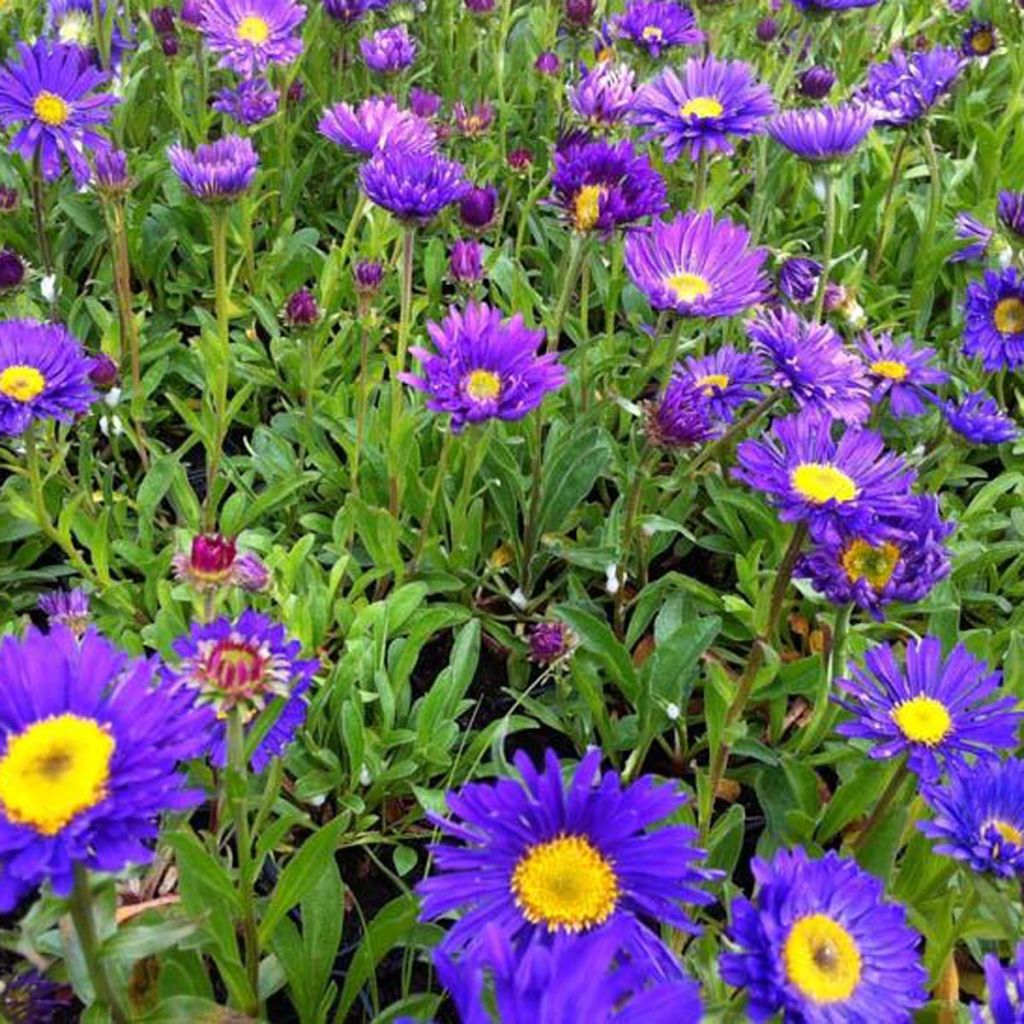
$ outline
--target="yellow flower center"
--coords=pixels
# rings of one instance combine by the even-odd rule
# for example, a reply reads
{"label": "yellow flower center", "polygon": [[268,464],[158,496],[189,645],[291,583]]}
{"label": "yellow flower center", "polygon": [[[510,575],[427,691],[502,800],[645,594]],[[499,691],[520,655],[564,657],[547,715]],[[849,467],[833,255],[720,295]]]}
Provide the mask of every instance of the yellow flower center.
{"label": "yellow flower center", "polygon": [[697,386],[702,388],[705,394],[709,396],[713,395],[716,390],[724,390],[728,387],[730,380],[728,375],[724,374],[709,374],[700,378],[696,382]]}
{"label": "yellow flower center", "polygon": [[7,818],[17,823],[29,826],[45,835],[55,835],[78,814],[95,806],[105,798],[111,760],[116,744],[106,727],[91,719],[66,713],[36,722],[20,733],[8,738],[6,749],[0,761],[0,803]]}
{"label": "yellow flower center", "polygon": [[680,114],[684,117],[695,117],[699,119],[707,119],[716,118],[722,115],[724,108],[720,101],[714,97],[700,96],[688,100],[680,109]]}
{"label": "yellow flower center", "polygon": [[43,90],[36,97],[33,103],[33,109],[35,116],[45,124],[52,127],[58,127],[66,123],[70,115],[70,106],[63,98],[51,92]]}
{"label": "yellow flower center", "polygon": [[239,22],[237,30],[237,35],[240,40],[256,45],[260,45],[266,42],[270,33],[270,27],[264,18],[254,15],[248,15]]}
{"label": "yellow flower center", "polygon": [[1010,297],[999,302],[996,306],[994,312],[994,322],[996,329],[1002,333],[1013,334],[1024,333],[1024,301],[1014,297]]}
{"label": "yellow flower center", "polygon": [[81,11],[70,11],[59,25],[58,35],[61,42],[67,44],[75,44],[86,47],[92,40],[92,21]]}
{"label": "yellow flower center", "polygon": [[825,1004],[840,1002],[848,999],[856,989],[861,977],[861,955],[856,941],[844,927],[825,914],[811,914],[796,921],[784,943],[783,958],[788,979],[806,997],[814,1003]]}
{"label": "yellow flower center", "polygon": [[7,367],[0,372],[0,393],[19,402],[26,403],[38,396],[44,389],[46,385],[45,377],[35,366],[16,364]]}
{"label": "yellow flower center", "polygon": [[900,361],[882,359],[871,363],[869,368],[871,372],[878,376],[897,381],[905,380],[908,376],[910,371],[908,366]]}
{"label": "yellow flower center", "polygon": [[663,31],[660,27],[651,25],[644,28],[641,34],[642,38],[646,41],[660,42],[664,35]]}
{"label": "yellow flower center", "polygon": [[859,492],[854,479],[832,465],[821,463],[802,463],[794,469],[791,476],[791,485],[804,498],[814,504],[824,504],[830,501],[844,503],[854,500]]}
{"label": "yellow flower center", "polygon": [[666,278],[664,284],[673,291],[678,301],[689,303],[712,294],[712,288],[710,282],[702,276],[684,271],[681,271]]}
{"label": "yellow flower center", "polygon": [[900,557],[900,548],[891,542],[884,542],[876,547],[861,539],[855,539],[845,550],[842,555],[842,565],[849,579],[854,582],[864,578],[877,590],[883,588],[890,580]]}
{"label": "yellow flower center", "polygon": [[603,923],[614,912],[619,896],[619,885],[613,865],[582,835],[563,835],[553,840],[531,847],[517,864],[513,872],[511,885],[516,903],[530,923],[546,925],[549,931],[562,930],[575,932]]}
{"label": "yellow flower center", "polygon": [[948,710],[940,701],[924,695],[920,695],[899,704],[892,709],[891,716],[896,725],[908,740],[928,746],[936,746],[952,731],[952,720]]}
{"label": "yellow flower center", "polygon": [[471,372],[468,377],[466,384],[466,391],[472,399],[482,402],[492,400],[498,397],[501,392],[501,379],[499,375],[491,371],[479,369]]}
{"label": "yellow flower center", "polygon": [[577,192],[574,202],[574,220],[576,228],[580,230],[590,230],[596,225],[600,216],[600,203],[606,192],[605,187],[597,185],[588,185],[583,187]]}
{"label": "yellow flower center", "polygon": [[999,819],[992,819],[984,823],[981,830],[983,836],[990,828],[995,830],[1004,842],[1013,846],[1019,847],[1024,846],[1024,833],[1019,829],[1005,820]]}
{"label": "yellow flower center", "polygon": [[994,35],[989,31],[980,31],[972,35],[970,42],[972,52],[978,55],[986,55],[992,52],[994,48]]}
{"label": "yellow flower center", "polygon": [[597,53],[596,58],[598,62],[606,62],[614,59],[617,54],[613,46],[605,46]]}

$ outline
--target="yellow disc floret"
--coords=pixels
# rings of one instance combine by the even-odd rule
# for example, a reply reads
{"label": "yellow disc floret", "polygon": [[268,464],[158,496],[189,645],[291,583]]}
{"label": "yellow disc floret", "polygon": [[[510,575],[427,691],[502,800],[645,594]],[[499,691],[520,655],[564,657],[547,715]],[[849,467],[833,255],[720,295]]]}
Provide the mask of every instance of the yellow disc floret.
{"label": "yellow disc floret", "polygon": [[996,305],[993,316],[995,327],[1000,333],[1013,334],[1024,333],[1024,301],[1015,297],[1011,297],[1002,300]]}
{"label": "yellow disc floret", "polygon": [[266,42],[270,34],[270,27],[264,18],[254,15],[248,15],[239,22],[237,29],[237,35],[240,40],[256,45],[260,45]]}
{"label": "yellow disc floret", "polygon": [[472,399],[482,402],[495,399],[501,394],[501,378],[497,373],[488,370],[478,369],[470,373],[466,381],[466,391]]}
{"label": "yellow disc floret", "polygon": [[700,119],[709,119],[718,117],[722,115],[724,108],[720,101],[714,97],[700,96],[688,100],[680,109],[680,114],[684,117],[694,117]]}
{"label": "yellow disc floret", "polygon": [[577,193],[574,200],[574,225],[579,230],[590,230],[596,225],[600,217],[600,211],[601,201],[606,193],[606,189],[602,186],[596,185],[585,185]]}
{"label": "yellow disc floret", "polygon": [[900,557],[900,548],[891,542],[884,542],[876,547],[861,539],[856,539],[847,546],[842,555],[842,565],[850,581],[855,582],[864,579],[878,591],[888,583],[892,576]]}
{"label": "yellow disc floret", "polygon": [[845,503],[854,500],[859,492],[854,480],[844,472],[827,463],[802,463],[793,470],[791,477],[791,484],[801,497],[814,504],[824,504],[830,501]]}
{"label": "yellow disc floret", "polygon": [[908,376],[910,371],[906,364],[896,360],[880,359],[871,363],[869,368],[872,373],[878,376],[895,381],[904,381]]}
{"label": "yellow disc floret", "polygon": [[836,1003],[849,999],[860,981],[862,960],[856,940],[841,924],[825,914],[812,914],[796,920],[784,944],[783,955],[787,978],[810,1001],[820,1004]]}
{"label": "yellow disc floret", "polygon": [[71,109],[66,100],[50,91],[44,90],[37,94],[33,103],[33,111],[36,117],[48,126],[57,127],[64,125],[70,117]]}
{"label": "yellow disc floret", "polygon": [[684,271],[680,271],[665,279],[665,283],[674,293],[679,302],[693,303],[697,298],[703,298],[711,294],[712,290],[710,282],[701,275]]}
{"label": "yellow disc floret", "polygon": [[22,364],[17,364],[6,367],[0,372],[0,393],[18,402],[27,403],[42,393],[46,385],[45,377],[36,367]]}
{"label": "yellow disc floret", "polygon": [[705,375],[696,381],[697,386],[701,388],[707,396],[711,396],[717,391],[723,391],[729,386],[730,380],[729,375],[719,373]]}
{"label": "yellow disc floret", "polygon": [[929,746],[936,746],[952,732],[952,718],[946,706],[936,699],[923,695],[919,695],[895,706],[891,712],[891,717],[906,739]]}

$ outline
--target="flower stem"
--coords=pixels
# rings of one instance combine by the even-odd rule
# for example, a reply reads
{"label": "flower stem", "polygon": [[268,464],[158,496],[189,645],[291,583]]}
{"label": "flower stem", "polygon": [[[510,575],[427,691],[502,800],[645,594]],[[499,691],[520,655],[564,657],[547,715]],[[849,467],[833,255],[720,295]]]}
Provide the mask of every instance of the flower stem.
{"label": "flower stem", "polygon": [[429,537],[431,525],[445,479],[450,451],[452,435],[450,429],[444,432],[441,451],[439,456],[433,484],[425,513],[421,524],[419,537],[414,562],[417,566],[421,559]]}
{"label": "flower stem", "polygon": [[212,531],[215,524],[217,503],[215,496],[216,479],[228,426],[227,421],[228,395],[231,362],[229,312],[229,286],[227,270],[227,212],[223,206],[213,206],[211,210],[213,271],[219,347],[216,362],[213,393],[214,415],[214,435],[208,455],[207,472],[207,489],[204,501],[204,529]]}
{"label": "flower stem", "polygon": [[569,254],[563,280],[563,287],[556,305],[548,332],[547,352],[551,353],[557,350],[568,306],[580,274],[587,247],[584,235],[573,233],[570,239]]}
{"label": "flower stem", "polygon": [[692,479],[698,469],[708,461],[717,453],[727,451],[729,447],[736,439],[740,437],[774,405],[779,401],[784,392],[776,391],[771,393],[725,431],[719,439],[712,444],[708,445],[694,457],[687,468],[687,477]]}
{"label": "flower stem", "polygon": [[356,435],[351,468],[351,489],[354,494],[359,495],[359,474],[362,448],[364,443],[368,398],[369,331],[360,317],[359,327],[360,347],[360,366],[357,384],[356,409]]}
{"label": "flower stem", "polygon": [[657,450],[649,446],[641,455],[627,496],[617,574],[618,587],[614,597],[614,625],[616,633],[620,638],[624,635],[624,625],[626,600],[625,595],[625,583],[628,573],[629,559],[634,546],[634,538],[636,523],[640,513],[644,486],[649,478],[653,462],[657,456]]}
{"label": "flower stem", "polygon": [[860,851],[881,820],[886,816],[890,807],[901,790],[909,774],[905,757],[900,762],[891,777],[886,787],[865,823],[850,844],[851,850],[855,853]]}
{"label": "flower stem", "polygon": [[892,169],[883,203],[882,211],[881,228],[871,262],[868,274],[870,278],[874,279],[879,269],[882,257],[891,235],[894,221],[892,202],[908,142],[908,133],[904,132],[900,139],[893,157]]}
{"label": "flower stem", "polygon": [[390,513],[397,517],[400,498],[400,483],[397,462],[397,442],[402,406],[402,388],[399,374],[404,372],[411,328],[412,291],[415,231],[414,224],[406,224],[403,235],[399,333],[395,361],[391,376],[390,447],[389,459],[391,463],[390,478]]}
{"label": "flower stem", "polygon": [[[31,180],[31,190],[35,230],[42,260],[47,278],[54,278],[54,263],[48,234],[46,228],[46,214],[45,183],[43,177],[40,152],[37,147],[33,160]],[[51,319],[55,319],[57,300],[56,286],[54,281],[54,296],[51,302]]]}
{"label": "flower stem", "polygon": [[707,187],[709,167],[709,158],[707,150],[702,148],[698,159],[694,184],[693,209],[699,211],[703,209],[705,195]]}
{"label": "flower stem", "polygon": [[831,267],[835,236],[836,206],[835,188],[836,184],[835,176],[831,173],[826,172],[825,181],[825,219],[822,261],[822,268],[815,297],[813,321],[817,324],[821,322],[824,306],[825,296]]}
{"label": "flower stem", "polygon": [[70,914],[89,977],[92,983],[97,1003],[107,1009],[114,1024],[123,1024],[129,1019],[100,955],[100,943],[96,928],[88,870],[80,863],[75,863],[73,886],[69,901]]}
{"label": "flower stem", "polygon": [[110,69],[111,60],[109,40],[107,35],[101,0],[92,0],[92,10],[96,43],[101,69],[105,71]]}
{"label": "flower stem", "polygon": [[834,680],[841,677],[846,671],[846,645],[853,606],[852,602],[847,602],[837,610],[833,632],[831,655],[822,666],[819,689],[816,695],[814,709],[810,720],[802,735],[798,748],[801,753],[813,750],[822,739],[827,727],[831,706],[830,697]]}
{"label": "flower stem", "polygon": [[528,597],[532,586],[532,563],[536,551],[540,528],[539,516],[542,493],[542,481],[544,456],[543,447],[543,422],[537,409],[532,416],[531,473],[531,481],[528,507],[524,530],[522,570],[523,589]]}

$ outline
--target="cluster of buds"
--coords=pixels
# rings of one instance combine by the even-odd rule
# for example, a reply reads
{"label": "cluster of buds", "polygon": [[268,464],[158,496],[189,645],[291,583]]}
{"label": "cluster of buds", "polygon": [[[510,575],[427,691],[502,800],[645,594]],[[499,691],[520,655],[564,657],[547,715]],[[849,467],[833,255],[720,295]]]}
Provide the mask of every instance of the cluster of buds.
{"label": "cluster of buds", "polygon": [[[150,12],[150,19],[152,27],[159,37],[162,50],[166,57],[175,57],[179,51],[179,42],[176,30],[174,9],[168,6],[156,6]],[[182,17],[185,21],[187,13],[201,20],[201,11],[194,10],[195,5],[184,4],[182,11]]]}
{"label": "cluster of buds", "polygon": [[270,581],[269,571],[261,560],[251,553],[239,552],[234,539],[215,534],[202,534],[194,537],[189,551],[177,552],[172,559],[176,577],[201,593],[212,592],[237,586],[249,591],[260,591],[266,589]]}

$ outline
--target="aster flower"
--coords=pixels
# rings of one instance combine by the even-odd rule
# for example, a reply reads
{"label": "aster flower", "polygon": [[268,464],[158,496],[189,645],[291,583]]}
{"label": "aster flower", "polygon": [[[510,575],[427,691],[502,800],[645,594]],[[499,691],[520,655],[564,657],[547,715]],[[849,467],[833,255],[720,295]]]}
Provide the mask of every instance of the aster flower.
{"label": "aster flower", "polygon": [[802,304],[811,302],[816,294],[822,269],[821,264],[812,259],[801,257],[793,257],[785,260],[779,269],[777,278],[779,290],[792,302]]}
{"label": "aster flower", "polygon": [[182,183],[195,197],[206,203],[232,202],[248,189],[255,175],[259,162],[258,156],[250,140],[236,135],[227,135],[213,143],[201,144],[193,152],[178,144],[170,146],[166,152],[171,166]]}
{"label": "aster flower", "polygon": [[448,205],[460,201],[471,188],[462,165],[431,151],[409,151],[387,147],[364,165],[359,172],[363,189],[370,200],[404,221],[426,223]]}
{"label": "aster flower", "polygon": [[781,308],[761,312],[747,324],[746,330],[755,350],[766,357],[771,367],[771,381],[774,386],[789,392],[801,408],[818,409],[836,419],[855,424],[865,422],[870,412],[870,388],[864,365],[856,355],[846,351],[841,338],[829,324],[817,324],[804,320],[791,310]]}
{"label": "aster flower", "polygon": [[767,122],[767,131],[774,139],[801,159],[813,162],[838,160],[853,153],[870,131],[874,122],[874,114],[862,106],[850,105],[824,106],[784,111]]}
{"label": "aster flower", "polygon": [[836,80],[835,72],[830,68],[820,65],[813,65],[800,73],[798,80],[798,85],[801,96],[813,100],[822,100],[831,92]]}
{"label": "aster flower", "polygon": [[635,123],[647,129],[644,140],[659,140],[668,161],[673,162],[684,152],[694,161],[703,154],[734,153],[732,139],[749,137],[764,132],[764,119],[776,112],[771,90],[756,81],[754,69],[743,61],[720,61],[711,55],[702,59],[692,58],[683,66],[681,75],[668,67],[637,93],[632,118]]}
{"label": "aster flower", "polygon": [[568,90],[569,103],[577,116],[595,128],[610,127],[622,121],[630,111],[634,98],[634,72],[625,65],[610,61],[598,62],[590,71],[583,64],[581,80]]}
{"label": "aster flower", "polygon": [[25,261],[15,252],[8,248],[1,248],[0,253],[0,296],[6,295],[19,289],[24,282],[27,270]]}
{"label": "aster flower", "polygon": [[73,1002],[73,997],[70,987],[59,985],[32,968],[18,974],[9,976],[0,983],[0,1017],[9,1024],[54,1024],[55,1021],[65,1019],[64,1015],[70,1012]]}
{"label": "aster flower", "polygon": [[110,144],[95,130],[111,120],[110,108],[119,101],[112,94],[96,91],[109,81],[109,77],[90,65],[84,65],[76,48],[60,45],[52,46],[40,39],[31,47],[22,42],[17,44],[19,63],[9,63],[0,68],[0,123],[6,128],[21,125],[8,147],[30,163],[37,158],[45,181],[54,181],[60,176],[63,160],[69,164],[77,186],[85,185],[91,173],[85,152],[104,148]]}
{"label": "aster flower", "polygon": [[369,12],[383,5],[376,3],[372,0],[324,0],[324,9],[330,17],[347,25],[352,25],[364,19]]}
{"label": "aster flower", "polygon": [[853,862],[831,851],[819,860],[810,860],[802,848],[778,851],[771,863],[755,857],[752,868],[758,888],[755,903],[739,896],[732,904],[732,926],[727,934],[738,950],[721,955],[721,973],[727,983],[747,990],[747,1015],[758,1024],[779,1017],[793,1024],[828,1024],[885,1019],[886,1024],[910,1024],[916,1010],[924,1004],[926,973],[920,964],[919,937],[907,924],[904,908],[885,899],[883,883]]}
{"label": "aster flower", "polygon": [[749,249],[750,236],[746,229],[726,219],[715,221],[712,211],[688,211],[667,222],[657,220],[647,229],[630,233],[625,242],[625,262],[630,278],[655,309],[672,311],[685,317],[720,317],[736,315],[763,301],[769,294],[770,286],[761,269],[767,254],[764,249]]}
{"label": "aster flower", "polygon": [[[514,758],[520,779],[471,784],[447,796],[453,819],[427,814],[433,824],[460,843],[434,846],[435,874],[421,883],[422,917],[427,921],[458,910],[461,915],[442,942],[444,952],[474,946],[484,924],[494,924],[517,946],[537,935],[584,934],[624,917],[638,916],[691,932],[695,929],[684,908],[688,904],[705,905],[713,898],[699,887],[718,874],[697,867],[704,854],[694,847],[695,830],[683,825],[659,825],[687,800],[673,785],[658,785],[647,775],[626,786],[615,772],[599,775],[600,751],[590,751],[564,784],[559,759],[549,750],[540,772],[521,751]],[[641,926],[629,931],[628,955],[641,966],[665,960],[658,938]]]}
{"label": "aster flower", "polygon": [[688,357],[685,364],[685,372],[704,393],[712,415],[717,419],[731,421],[736,410],[748,402],[758,400],[762,397],[759,387],[768,382],[768,374],[763,363],[756,355],[740,352],[732,346],[725,345],[707,357]]}
{"label": "aster flower", "polygon": [[567,658],[577,646],[578,639],[573,631],[559,619],[536,624],[529,633],[529,659],[541,665],[549,665]]}
{"label": "aster flower", "polygon": [[798,414],[774,420],[767,438],[746,440],[738,446],[739,465],[733,472],[736,477],[770,497],[783,521],[805,523],[816,541],[833,541],[846,535],[869,532],[880,517],[896,517],[908,512],[914,474],[900,457],[885,450],[881,436],[870,430],[848,427],[838,442],[833,440],[833,421],[818,409],[806,409]]}
{"label": "aster flower", "polygon": [[836,605],[854,603],[881,621],[885,604],[897,601],[910,603],[922,600],[950,572],[950,557],[945,541],[955,527],[940,517],[937,499],[930,494],[910,498],[907,514],[881,519],[865,535],[852,534],[816,545],[800,559],[795,571],[795,576],[809,578],[815,588]]}
{"label": "aster flower", "polygon": [[793,0],[795,7],[806,12],[836,12],[873,6],[880,0]]}
{"label": "aster flower", "polygon": [[1024,942],[1017,944],[1014,962],[1006,967],[1001,966],[996,954],[987,954],[984,959],[984,971],[988,993],[988,1003],[984,1009],[976,1005],[971,1007],[971,1024],[1020,1024],[1024,1019]]}
{"label": "aster flower", "polygon": [[835,700],[855,717],[837,726],[838,734],[872,741],[871,758],[884,759],[906,754],[908,767],[927,783],[937,779],[942,769],[971,756],[993,758],[1003,749],[1014,748],[1021,714],[1014,710],[1017,701],[1011,696],[1001,696],[1000,672],[989,672],[985,663],[973,657],[961,643],[945,658],[939,638],[927,635],[919,641],[908,640],[902,669],[898,664],[893,646],[879,645],[866,652],[864,669],[853,668],[853,678],[836,680],[845,697]]}
{"label": "aster flower", "polygon": [[932,401],[936,400],[930,389],[946,382],[949,377],[948,373],[931,365],[937,356],[936,350],[928,347],[918,348],[908,335],[902,342],[895,342],[889,333],[882,333],[877,338],[869,332],[863,332],[859,345],[873,388],[871,400],[875,406],[888,396],[890,410],[895,417],[918,416],[926,410],[922,398]]}
{"label": "aster flower", "polygon": [[467,138],[476,138],[487,133],[494,120],[494,108],[488,101],[479,101],[469,108],[463,102],[455,102],[452,110],[456,128],[460,134]]}
{"label": "aster flower", "polygon": [[951,428],[970,442],[976,444],[1000,444],[1015,440],[1020,434],[1019,428],[1013,419],[1009,417],[985,391],[970,392],[959,404],[949,401],[945,402],[942,407],[946,420]]}
{"label": "aster flower", "polygon": [[428,122],[410,111],[400,108],[391,96],[365,98],[356,109],[345,101],[325,110],[317,130],[332,142],[364,157],[369,157],[386,149],[402,149],[406,151],[431,151],[436,143],[436,134]]}
{"label": "aster flower", "polygon": [[983,260],[995,232],[977,218],[966,212],[957,213],[955,220],[956,237],[961,240],[970,243],[949,257],[949,262],[953,263]]}
{"label": "aster flower", "polygon": [[22,640],[7,635],[0,643],[0,676],[5,680],[0,710],[3,751],[0,763],[0,910],[11,911],[25,891],[48,880],[59,897],[70,893],[75,865],[105,872],[121,871],[128,863],[148,863],[161,813],[194,805],[199,795],[187,791],[176,765],[200,752],[209,723],[208,714],[191,709],[189,695],[160,684],[152,661],[129,658],[91,628],[79,641],[69,629],[54,625],[46,635],[30,627]]}
{"label": "aster flower", "polygon": [[459,239],[452,244],[449,260],[449,270],[451,278],[459,285],[472,285],[481,281],[483,277],[482,254],[480,243],[473,239],[467,240]]}
{"label": "aster flower", "polygon": [[253,771],[261,772],[272,758],[282,753],[305,718],[305,695],[320,664],[317,660],[300,660],[301,643],[288,638],[284,627],[249,609],[235,621],[222,617],[209,624],[194,624],[190,632],[172,644],[177,663],[165,667],[166,678],[189,694],[199,704],[213,704],[219,713],[215,729],[207,730],[206,740],[213,762],[220,767],[227,761],[225,715],[236,710],[241,713],[248,733],[263,714],[272,718],[272,723],[249,758]]}
{"label": "aster flower", "polygon": [[994,25],[990,22],[973,19],[970,25],[964,32],[962,39],[961,52],[969,58],[983,58],[991,55],[996,49],[998,45],[998,36]]}
{"label": "aster flower", "polygon": [[370,70],[386,74],[390,74],[403,70],[412,64],[415,59],[417,51],[416,41],[409,35],[407,27],[403,24],[398,26],[380,30],[369,37],[365,37],[360,40],[360,49],[365,64]]}
{"label": "aster flower", "polygon": [[1015,369],[1024,364],[1024,277],[1016,268],[1010,267],[999,272],[986,270],[982,281],[974,281],[969,284],[963,309],[965,321],[963,351],[969,357],[981,358],[985,370]]}
{"label": "aster flower", "polygon": [[286,301],[282,314],[283,321],[289,326],[300,330],[316,325],[321,319],[321,311],[313,293],[304,287],[292,293]]}
{"label": "aster flower", "polygon": [[1024,191],[1007,191],[1000,191],[997,208],[997,215],[1000,222],[1005,229],[1019,239],[1024,239]]}
{"label": "aster flower", "polygon": [[701,44],[704,40],[704,34],[698,27],[693,12],[689,7],[670,0],[629,0],[624,12],[614,20],[614,29],[619,36],[627,38],[656,59],[668,48]]}
{"label": "aster flower", "polygon": [[645,429],[648,438],[652,444],[673,448],[686,448],[703,444],[713,436],[713,422],[710,400],[706,395],[705,388],[695,382],[691,375],[675,372],[671,378],[664,392],[657,401],[645,403],[644,408]]}
{"label": "aster flower", "polygon": [[1005,761],[987,758],[972,765],[955,764],[950,767],[948,784],[925,788],[924,795],[934,814],[934,819],[917,824],[924,834],[936,840],[935,851],[952,857],[966,864],[975,872],[995,874],[1007,878],[1024,877],[1024,762],[1011,758]]}
{"label": "aster flower", "polygon": [[96,397],[89,380],[91,361],[78,342],[61,324],[46,324],[31,320],[0,320],[0,434],[21,435],[33,421],[51,419],[68,422],[87,411]]}
{"label": "aster flower", "polygon": [[662,212],[668,208],[665,183],[646,156],[636,152],[631,142],[624,140],[614,144],[605,141],[571,142],[555,151],[552,179],[553,202],[562,208],[573,227],[582,232],[594,230],[608,232]]}
{"label": "aster flower", "polygon": [[38,601],[38,608],[46,615],[49,627],[65,627],[77,636],[83,635],[88,627],[91,619],[89,598],[86,592],[80,588],[75,588],[68,591],[57,590],[41,595]]}
{"label": "aster flower", "polygon": [[439,94],[413,86],[409,91],[408,101],[410,110],[419,117],[429,121],[438,116],[444,100]]}
{"label": "aster flower", "polygon": [[459,210],[461,222],[467,227],[477,231],[486,230],[493,223],[497,211],[498,197],[498,191],[493,185],[483,187],[472,187],[460,201]]}
{"label": "aster flower", "polygon": [[281,95],[266,79],[260,78],[243,79],[235,88],[225,88],[219,92],[213,104],[213,108],[232,117],[236,122],[246,125],[255,125],[267,119],[277,112]]}
{"label": "aster flower", "polygon": [[101,194],[108,197],[122,197],[130,191],[135,183],[128,170],[127,154],[122,150],[111,147],[96,152],[93,163],[93,186]]}
{"label": "aster flower", "polygon": [[246,78],[252,78],[272,65],[287,65],[293,63],[303,51],[302,37],[297,31],[305,19],[307,9],[293,0],[204,0],[201,25],[208,49],[221,57],[218,66],[232,70]]}
{"label": "aster flower", "polygon": [[877,123],[893,126],[906,126],[927,115],[952,88],[965,64],[963,58],[952,48],[937,46],[927,51],[914,53],[908,57],[900,50],[895,50],[887,61],[875,63],[869,67],[864,92],[864,98],[876,116]]}
{"label": "aster flower", "polygon": [[172,562],[176,577],[190,586],[197,592],[210,592],[235,586],[251,591],[263,591],[270,583],[270,574],[263,562],[255,555],[247,552],[238,552],[235,540],[218,534],[201,534],[194,537],[188,551],[180,551],[173,556]]}
{"label": "aster flower", "polygon": [[520,420],[540,404],[546,394],[565,385],[565,373],[554,352],[539,356],[535,352],[544,339],[544,331],[527,329],[520,313],[504,321],[500,311],[483,303],[469,302],[464,311],[451,307],[443,323],[428,322],[428,331],[436,348],[436,353],[415,346],[410,352],[422,363],[424,377],[404,373],[399,376],[405,383],[428,394],[427,408],[435,412],[452,414],[452,431],[459,434],[466,424],[493,419]]}

